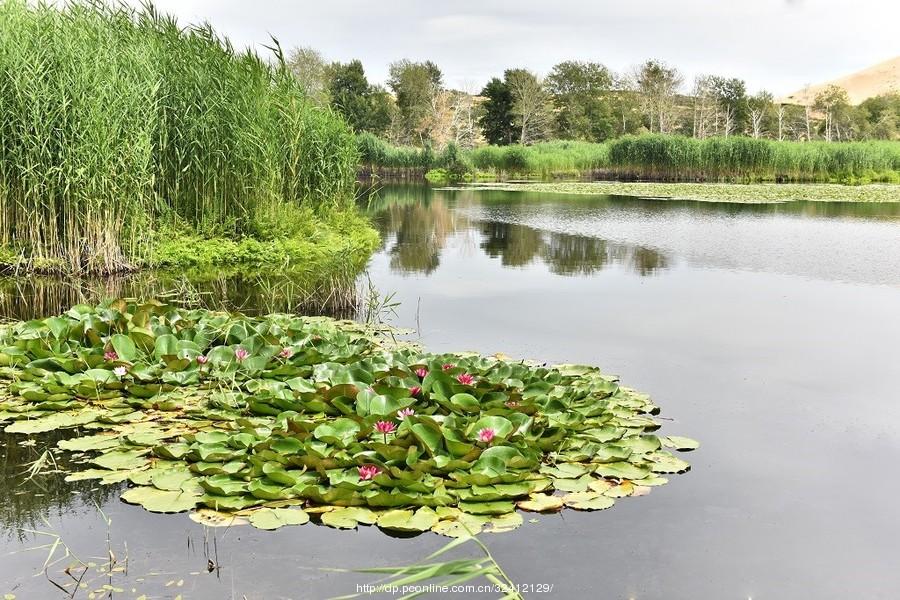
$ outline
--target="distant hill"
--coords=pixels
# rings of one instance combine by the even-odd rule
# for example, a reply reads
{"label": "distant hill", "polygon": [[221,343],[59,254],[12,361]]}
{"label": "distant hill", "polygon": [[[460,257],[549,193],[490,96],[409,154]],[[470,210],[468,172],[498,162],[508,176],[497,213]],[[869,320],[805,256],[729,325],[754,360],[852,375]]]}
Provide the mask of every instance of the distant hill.
{"label": "distant hill", "polygon": [[900,92],[900,56],[899,56],[840,78],[823,83],[809,86],[778,99],[779,103],[804,105],[812,104],[817,93],[830,85],[836,85],[843,88],[847,91],[851,103],[855,105],[871,97],[894,92]]}

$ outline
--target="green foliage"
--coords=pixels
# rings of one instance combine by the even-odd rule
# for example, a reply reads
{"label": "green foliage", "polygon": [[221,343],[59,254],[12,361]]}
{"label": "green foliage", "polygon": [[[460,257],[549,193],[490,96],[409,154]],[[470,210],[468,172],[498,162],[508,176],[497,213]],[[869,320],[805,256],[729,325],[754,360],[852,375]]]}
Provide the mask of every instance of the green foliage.
{"label": "green foliage", "polygon": [[390,123],[392,104],[383,89],[370,85],[365,75],[362,63],[357,59],[345,64],[333,63],[329,68],[328,92],[331,106],[346,119],[355,132],[383,133]]}
{"label": "green foliage", "polygon": [[433,96],[442,88],[442,73],[433,61],[415,62],[405,59],[391,63],[389,70],[390,74],[388,85],[394,94],[400,118],[401,135],[409,143],[429,138],[429,133],[425,131],[423,125],[431,110]]}
{"label": "green foliage", "polygon": [[572,61],[565,61],[554,66],[547,78],[547,86],[556,106],[556,133],[560,138],[570,140],[602,141],[613,135],[615,120],[612,111],[610,92],[613,86],[612,76],[609,70],[599,63]]}
{"label": "green foliage", "polygon": [[232,517],[247,517],[250,523],[266,530],[305,523],[311,514],[336,513],[321,522],[343,529],[366,523],[403,534],[430,530],[452,536],[512,530],[523,522],[514,510],[599,510],[667,481],[658,474],[684,472],[690,466],[662,448],[693,450],[698,444],[688,438],[657,436],[656,407],[648,398],[585,365],[552,366],[466,354],[429,354],[374,329],[353,322],[279,314],[255,318],[227,313],[181,309],[158,302],[115,300],[98,306],[78,305],[56,317],[10,324],[0,330],[0,422],[10,421],[6,433],[29,434],[83,426],[89,433],[59,445],[68,452],[88,452],[90,467],[69,474],[69,480],[98,479],[100,483],[132,482],[121,498],[155,512],[179,512],[204,506]]}
{"label": "green foliage", "polygon": [[891,140],[900,140],[900,92],[882,95],[867,99],[859,105],[858,110],[862,115],[865,130],[864,134],[876,139]]}
{"label": "green foliage", "polygon": [[0,272],[9,271],[13,271],[20,263],[22,258],[20,254],[14,251],[10,248],[0,246]]}
{"label": "green foliage", "polygon": [[248,267],[314,268],[323,272],[340,271],[350,268],[357,271],[363,267],[378,243],[378,236],[366,220],[351,211],[333,213],[322,217],[302,212],[303,218],[289,219],[256,236],[234,238],[202,236],[188,230],[184,231],[166,229],[157,233],[144,265],[151,268],[176,269],[235,266]]}
{"label": "green foliage", "polygon": [[486,99],[481,105],[482,114],[479,119],[479,124],[485,138],[490,144],[499,145],[509,144],[519,138],[514,123],[513,109],[514,103],[512,92],[507,83],[497,78],[492,78],[479,94]]}
{"label": "green foliage", "polygon": [[469,159],[459,148],[455,143],[452,142],[447,145],[436,161],[443,166],[451,180],[460,180],[466,177],[473,169],[473,165]]}
{"label": "green foliage", "polygon": [[230,235],[247,235],[282,206],[347,207],[351,204],[357,158],[352,134],[342,120],[312,104],[281,62],[271,65],[251,52],[238,52],[208,26],[186,28],[148,8],[138,10],[92,2],[70,2],[62,7],[9,0],[0,3],[0,172],[0,246],[17,245],[32,264],[53,260],[69,269],[106,273],[121,270],[146,257],[151,230],[168,223],[220,230]]}

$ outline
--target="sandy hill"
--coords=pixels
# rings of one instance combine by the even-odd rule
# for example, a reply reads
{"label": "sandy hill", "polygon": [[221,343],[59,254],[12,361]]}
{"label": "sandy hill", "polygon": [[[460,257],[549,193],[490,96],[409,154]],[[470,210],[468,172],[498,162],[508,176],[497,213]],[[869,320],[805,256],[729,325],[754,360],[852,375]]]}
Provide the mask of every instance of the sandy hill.
{"label": "sandy hill", "polygon": [[778,99],[779,103],[797,104],[804,105],[813,103],[816,95],[829,85],[836,85],[845,89],[852,104],[858,104],[870,97],[893,92],[900,92],[900,56],[894,58],[840,78],[820,84],[809,86]]}

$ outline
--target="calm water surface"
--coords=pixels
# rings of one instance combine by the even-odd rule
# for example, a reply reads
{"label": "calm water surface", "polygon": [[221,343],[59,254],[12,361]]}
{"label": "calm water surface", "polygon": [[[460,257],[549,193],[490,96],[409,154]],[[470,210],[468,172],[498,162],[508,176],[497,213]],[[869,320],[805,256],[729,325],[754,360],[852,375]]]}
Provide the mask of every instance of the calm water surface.
{"label": "calm water surface", "polygon": [[[895,598],[899,595],[900,481],[895,475],[900,439],[900,204],[822,204],[740,205],[485,191],[387,187],[366,204],[385,240],[368,269],[373,285],[401,302],[391,323],[418,329],[422,344],[435,351],[468,349],[550,361],[594,363],[651,395],[663,410],[663,432],[701,439],[703,448],[687,456],[694,469],[645,497],[621,500],[610,512],[543,515],[512,533],[484,537],[495,557],[518,584],[554,584],[553,593],[526,597],[637,599]],[[126,590],[114,597],[187,598],[320,598],[354,592],[369,577],[321,571],[321,567],[360,567],[414,562],[448,541],[430,533],[413,539],[391,538],[370,527],[347,533],[313,525],[267,533],[245,528],[206,531],[183,515],[155,515],[119,502],[115,489],[64,484],[58,475],[25,480],[22,470],[42,452],[47,440],[25,449],[13,438],[0,438],[0,465],[6,482],[0,491],[0,592],[12,591],[19,598],[59,597],[40,570],[47,550],[25,550],[49,541],[22,528],[58,533],[79,557],[105,555],[107,530],[120,558],[127,542],[128,573],[114,576],[111,583]],[[12,294],[0,316],[22,316],[29,305]],[[61,582],[65,577],[50,567],[50,577]],[[108,529],[96,505],[113,521]],[[221,568],[207,573],[209,559]]]}

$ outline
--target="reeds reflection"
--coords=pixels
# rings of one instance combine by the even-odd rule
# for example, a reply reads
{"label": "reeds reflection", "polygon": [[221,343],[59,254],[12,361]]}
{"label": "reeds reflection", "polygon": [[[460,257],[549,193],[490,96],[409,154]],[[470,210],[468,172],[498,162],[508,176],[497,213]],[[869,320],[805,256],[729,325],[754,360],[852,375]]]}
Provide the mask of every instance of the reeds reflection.
{"label": "reeds reflection", "polygon": [[101,278],[17,277],[0,277],[0,320],[25,320],[59,314],[80,303],[94,303],[116,297],[159,298],[183,305],[256,314],[280,312],[352,317],[358,307],[357,272],[335,273],[322,277],[312,277],[304,273],[239,272],[214,271],[205,273],[149,273]]}

